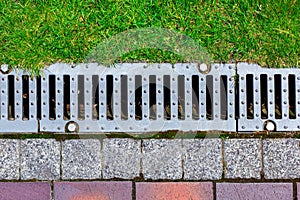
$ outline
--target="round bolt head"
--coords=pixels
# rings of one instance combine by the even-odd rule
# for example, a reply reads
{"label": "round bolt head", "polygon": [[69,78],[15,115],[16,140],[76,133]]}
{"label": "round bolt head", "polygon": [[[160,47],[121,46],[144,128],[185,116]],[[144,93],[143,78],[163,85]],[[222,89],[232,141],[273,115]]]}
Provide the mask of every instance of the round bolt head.
{"label": "round bolt head", "polygon": [[207,64],[203,63],[201,64],[200,64],[199,68],[202,72],[206,72],[208,69],[208,68]]}
{"label": "round bolt head", "polygon": [[5,73],[8,72],[9,69],[7,64],[3,64],[2,66],[1,64],[1,71]]}
{"label": "round bolt head", "polygon": [[266,123],[266,129],[269,131],[274,131],[275,129],[275,124],[273,122],[269,121]]}
{"label": "round bolt head", "polygon": [[68,129],[70,132],[74,132],[76,129],[76,125],[74,123],[70,123],[69,125],[68,123]]}

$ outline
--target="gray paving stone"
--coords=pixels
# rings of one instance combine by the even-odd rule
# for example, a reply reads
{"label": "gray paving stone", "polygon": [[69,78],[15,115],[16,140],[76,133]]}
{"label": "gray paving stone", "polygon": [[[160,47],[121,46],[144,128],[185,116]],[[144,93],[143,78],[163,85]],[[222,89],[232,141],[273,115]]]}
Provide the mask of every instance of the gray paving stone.
{"label": "gray paving stone", "polygon": [[217,183],[216,186],[216,199],[219,200],[245,200],[243,199],[252,200],[292,200],[293,198],[293,184],[291,183]]}
{"label": "gray paving stone", "polygon": [[53,139],[27,139],[25,140],[21,140],[21,179],[26,180],[30,179],[47,180],[55,180],[60,178],[60,142],[56,141]]}
{"label": "gray paving stone", "polygon": [[169,140],[165,139],[150,139],[148,140],[143,140],[142,147],[142,171],[145,179],[151,179],[155,180],[160,179],[182,179],[182,140],[178,139]]}
{"label": "gray paving stone", "polygon": [[101,144],[99,140],[89,139],[79,139],[77,140],[67,140],[62,143],[62,179],[96,179],[101,177],[101,163],[100,154]]}
{"label": "gray paving stone", "polygon": [[20,150],[19,152],[20,146],[20,142],[19,140],[5,139],[1,139],[0,142],[0,179],[9,180],[14,180],[19,179],[19,162]]}
{"label": "gray paving stone", "polygon": [[295,139],[267,139],[263,141],[263,163],[264,175],[266,179],[281,179],[300,178],[300,156],[299,141]]}
{"label": "gray paving stone", "polygon": [[104,139],[103,142],[102,156],[103,158],[103,178],[108,179],[113,178],[117,178],[132,179],[139,176],[140,172],[141,145],[141,140],[125,139]]}
{"label": "gray paving stone", "polygon": [[183,155],[184,165],[184,179],[189,180],[212,180],[221,179],[222,175],[223,168],[222,159],[222,139],[187,139],[183,141],[183,147],[184,151]]}
{"label": "gray paving stone", "polygon": [[262,164],[262,147],[260,139],[230,139],[224,141],[224,155],[226,168],[225,173],[225,178],[254,178],[259,179],[261,178]]}

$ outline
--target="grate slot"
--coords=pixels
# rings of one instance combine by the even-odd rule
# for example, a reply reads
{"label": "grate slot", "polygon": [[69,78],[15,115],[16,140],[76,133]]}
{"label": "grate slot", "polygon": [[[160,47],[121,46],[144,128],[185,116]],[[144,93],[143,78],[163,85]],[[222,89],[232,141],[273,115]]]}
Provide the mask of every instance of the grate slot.
{"label": "grate slot", "polygon": [[289,75],[288,78],[288,91],[289,107],[289,118],[292,119],[296,119],[296,100],[295,102],[296,98],[296,82],[295,75]]}
{"label": "grate slot", "polygon": [[267,75],[265,74],[261,74],[260,77],[260,92],[261,100],[260,104],[261,110],[261,118],[263,119],[267,119],[268,117],[268,92]]}
{"label": "grate slot", "polygon": [[95,120],[99,120],[99,79],[98,75],[93,75],[92,78],[92,119]]}
{"label": "grate slot", "polygon": [[[41,77],[37,77],[36,80],[36,89],[37,87],[36,93],[36,102],[38,103],[36,103],[37,119],[40,120],[42,119],[41,115],[42,111],[42,96],[41,91],[42,93],[41,84]],[[32,88],[33,94],[35,93],[34,92],[34,87],[35,89],[34,84]],[[31,98],[33,102],[34,102],[34,99],[33,98],[35,98],[34,95],[33,96],[32,99],[30,96],[30,100]]]}
{"label": "grate slot", "polygon": [[211,75],[207,75],[206,78],[206,119],[209,120],[213,120],[213,112],[214,114],[213,105],[213,100],[214,102],[213,98],[214,94],[213,89],[213,76]]}
{"label": "grate slot", "polygon": [[197,75],[193,75],[192,78],[192,119],[197,120],[199,119],[199,86],[200,88],[199,83],[199,76]]}
{"label": "grate slot", "polygon": [[85,105],[84,93],[85,85],[84,80],[84,76],[82,75],[78,75],[78,92],[77,90],[78,98],[78,119],[80,120],[84,120],[85,118],[85,110],[84,103]]}
{"label": "grate slot", "polygon": [[138,120],[142,120],[142,76],[140,75],[136,75],[135,78],[135,119]]}
{"label": "grate slot", "polygon": [[149,78],[149,113],[150,111],[149,115],[149,119],[154,120],[158,119],[157,118],[157,114],[156,116],[157,111],[156,92],[156,76],[154,75],[150,75]]}
{"label": "grate slot", "polygon": [[[188,101],[186,101],[185,94],[185,76],[181,75],[179,75],[178,78],[178,96],[176,95],[178,98],[178,112],[177,110],[178,119],[183,120],[185,119],[185,102],[188,103]],[[172,101],[173,103],[175,102],[173,101]],[[175,98],[176,100],[176,97]]]}
{"label": "grate slot", "polygon": [[252,74],[248,74],[247,76],[246,74],[246,86],[247,102],[247,119],[253,119],[254,117],[254,106],[253,85],[254,87],[253,82],[253,76]]}
{"label": "grate slot", "polygon": [[106,112],[107,120],[112,120],[114,119],[113,114],[114,114],[113,111],[113,76],[111,75],[107,75],[106,78],[106,99],[107,107]]}
{"label": "grate slot", "polygon": [[27,75],[23,75],[22,78],[22,105],[23,109],[22,118],[24,120],[28,120],[29,118],[29,104],[30,106],[29,101],[29,76]]}
{"label": "grate slot", "polygon": [[170,89],[170,76],[168,75],[164,75],[163,80],[163,96],[164,94],[163,98],[164,102],[163,104],[164,110],[164,119],[169,120],[171,119],[171,113],[170,96],[171,96]]}
{"label": "grate slot", "polygon": [[282,89],[281,84],[281,75],[277,74],[274,77],[275,94],[275,118],[277,119],[281,119],[282,117],[282,104],[281,106],[282,101],[281,90]]}
{"label": "grate slot", "polygon": [[13,75],[9,75],[8,78],[8,119],[10,120],[14,120],[15,118],[15,82],[14,84],[15,80],[15,79]]}
{"label": "grate slot", "polygon": [[64,112],[63,110],[64,116],[63,114],[64,120],[69,120],[70,118],[71,113],[70,112],[70,99],[71,95],[70,90],[70,76],[68,75],[63,75],[63,95],[64,93],[63,98],[63,106]]}
{"label": "grate slot", "polygon": [[223,120],[227,120],[228,118],[228,95],[227,97],[228,89],[228,83],[227,76],[223,75],[221,76],[220,77],[220,101],[221,115],[221,119]]}
{"label": "grate slot", "polygon": [[127,75],[121,75],[121,92],[120,90],[121,94],[121,119],[124,120],[128,120],[128,79]]}
{"label": "grate slot", "polygon": [[55,94],[56,88],[55,75],[49,75],[49,86],[48,84],[49,97],[48,102],[49,100],[49,119],[51,120],[55,120],[56,118],[55,110],[56,108],[56,96]]}

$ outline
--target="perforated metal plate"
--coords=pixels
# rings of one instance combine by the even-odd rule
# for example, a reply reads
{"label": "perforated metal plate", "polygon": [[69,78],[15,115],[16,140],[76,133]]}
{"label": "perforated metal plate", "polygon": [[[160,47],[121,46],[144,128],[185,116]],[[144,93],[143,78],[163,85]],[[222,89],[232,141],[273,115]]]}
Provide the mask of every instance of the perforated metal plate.
{"label": "perforated metal plate", "polygon": [[291,68],[287,69],[274,69],[262,68],[257,65],[252,65],[245,63],[239,63],[237,66],[237,72],[239,75],[239,108],[238,131],[260,131],[264,129],[266,122],[271,121],[275,124],[275,131],[298,131],[300,128],[300,70]]}
{"label": "perforated metal plate", "polygon": [[[29,79],[29,88],[24,87],[17,81],[7,81],[8,77],[13,78],[20,77],[24,72],[13,72],[6,75],[1,75],[1,102],[5,103],[1,105],[1,132],[36,132],[40,131],[47,132],[65,132],[67,124],[74,123],[78,132],[134,132],[138,133],[146,132],[176,130],[187,131],[219,130],[226,131],[236,131],[234,86],[235,66],[228,64],[213,64],[211,70],[207,75],[199,72],[197,64],[153,64],[137,63],[139,64],[121,64],[109,68],[95,64],[81,64],[77,65],[61,64],[55,64],[44,70],[41,78]],[[29,95],[29,100],[20,95]],[[7,110],[13,106],[14,112]],[[26,105],[30,104],[28,114]],[[26,118],[19,119],[22,114]]]}

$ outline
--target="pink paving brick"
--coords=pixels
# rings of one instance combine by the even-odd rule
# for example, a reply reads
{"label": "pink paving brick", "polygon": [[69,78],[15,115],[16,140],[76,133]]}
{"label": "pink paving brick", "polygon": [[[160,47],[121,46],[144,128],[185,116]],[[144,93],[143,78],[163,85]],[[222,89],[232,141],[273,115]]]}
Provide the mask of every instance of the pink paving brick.
{"label": "pink paving brick", "polygon": [[163,182],[165,183],[159,182],[143,182],[141,183],[136,183],[136,200],[208,200],[213,199],[213,186],[211,182],[200,182],[202,183],[196,182]]}
{"label": "pink paving brick", "polygon": [[271,200],[292,200],[293,198],[293,188],[292,183],[217,183],[216,188],[217,200],[224,200],[228,199],[233,200],[247,199],[264,200],[270,199]]}
{"label": "pink paving brick", "polygon": [[54,182],[54,199],[57,200],[132,200],[132,182],[104,182],[94,181],[92,182]]}
{"label": "pink paving brick", "polygon": [[51,191],[50,184],[51,183],[43,182],[0,182],[0,199],[3,200],[50,200]]}

